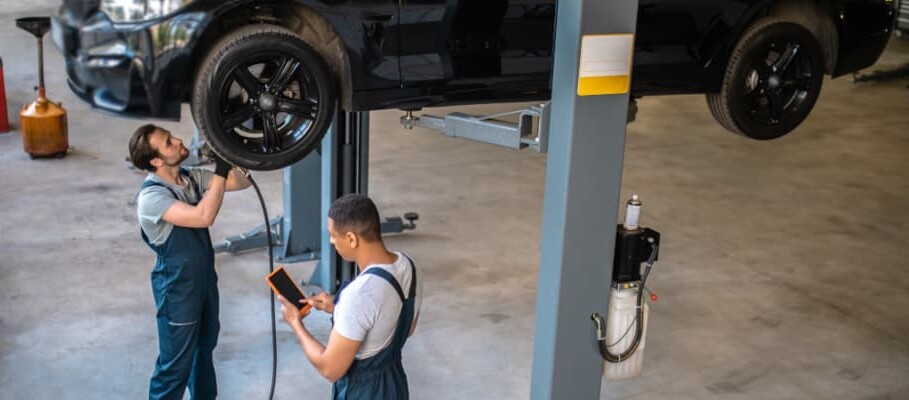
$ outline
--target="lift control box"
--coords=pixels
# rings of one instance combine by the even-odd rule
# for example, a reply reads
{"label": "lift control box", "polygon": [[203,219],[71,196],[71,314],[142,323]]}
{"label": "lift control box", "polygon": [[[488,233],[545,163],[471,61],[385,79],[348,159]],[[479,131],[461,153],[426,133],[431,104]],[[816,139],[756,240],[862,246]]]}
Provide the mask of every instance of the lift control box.
{"label": "lift control box", "polygon": [[[627,229],[619,223],[617,231],[612,282],[617,285],[641,281],[641,264],[649,260],[655,248],[659,247],[660,233],[649,228]],[[656,262],[658,254],[653,254],[654,260]]]}

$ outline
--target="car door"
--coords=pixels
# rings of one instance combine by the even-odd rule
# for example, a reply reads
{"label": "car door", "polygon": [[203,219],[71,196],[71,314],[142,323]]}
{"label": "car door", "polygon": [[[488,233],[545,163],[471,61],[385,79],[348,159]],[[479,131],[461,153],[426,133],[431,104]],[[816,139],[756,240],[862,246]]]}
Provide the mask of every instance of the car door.
{"label": "car door", "polygon": [[401,71],[405,87],[421,87],[434,88],[433,92],[461,96],[462,101],[492,96],[510,97],[548,91],[549,77],[552,61],[553,28],[555,5],[554,0],[401,0],[399,32],[399,51]]}

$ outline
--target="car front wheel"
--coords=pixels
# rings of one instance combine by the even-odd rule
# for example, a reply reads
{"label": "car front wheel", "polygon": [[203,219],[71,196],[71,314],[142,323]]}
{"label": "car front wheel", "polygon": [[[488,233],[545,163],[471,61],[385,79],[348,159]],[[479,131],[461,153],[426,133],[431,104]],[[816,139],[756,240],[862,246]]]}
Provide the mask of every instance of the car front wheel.
{"label": "car front wheel", "polygon": [[253,25],[238,29],[221,40],[210,52],[197,75],[193,91],[192,110],[197,126],[216,153],[232,164],[253,170],[272,170],[288,166],[303,158],[318,146],[330,124],[336,108],[337,96],[333,77],[319,53],[293,32],[282,27],[271,25]]}
{"label": "car front wheel", "polygon": [[768,140],[780,137],[795,129],[810,113],[819,95],[823,78],[823,57],[820,46],[812,33],[801,25],[791,22],[769,19],[756,23],[744,34],[731,55],[720,93],[707,93],[707,102],[712,113],[718,122],[730,131],[758,140]]}

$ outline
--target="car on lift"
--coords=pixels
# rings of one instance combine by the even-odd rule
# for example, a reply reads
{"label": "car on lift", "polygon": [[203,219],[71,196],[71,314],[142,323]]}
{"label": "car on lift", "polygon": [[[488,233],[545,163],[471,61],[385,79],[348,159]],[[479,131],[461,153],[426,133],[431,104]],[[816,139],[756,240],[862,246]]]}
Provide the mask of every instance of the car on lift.
{"label": "car on lift", "polygon": [[[66,0],[53,19],[53,39],[65,57],[68,81],[73,92],[96,108],[132,117],[179,119],[181,104],[189,101],[195,122],[215,151],[234,164],[254,170],[276,169],[293,164],[318,146],[337,110],[362,111],[395,108],[407,110],[463,104],[549,100],[551,91],[556,0],[231,0]],[[895,20],[893,0],[639,0],[630,96],[704,93],[714,118],[730,131],[761,141],[787,135],[808,116],[818,97],[825,73],[836,77],[874,64],[886,46]]]}

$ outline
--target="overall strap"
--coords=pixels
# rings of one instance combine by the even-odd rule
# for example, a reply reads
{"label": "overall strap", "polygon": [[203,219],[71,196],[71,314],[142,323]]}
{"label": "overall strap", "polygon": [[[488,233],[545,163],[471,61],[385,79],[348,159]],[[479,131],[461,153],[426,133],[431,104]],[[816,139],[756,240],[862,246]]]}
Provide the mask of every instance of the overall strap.
{"label": "overall strap", "polygon": [[408,299],[413,299],[416,293],[417,277],[414,262],[406,255],[402,253],[400,254],[408,260],[411,268],[412,276],[411,287],[410,285],[408,296],[405,298],[403,291],[397,279],[384,269],[378,268],[371,268],[366,270],[363,274],[369,274],[381,277],[382,278],[392,285],[402,302],[406,301]]}
{"label": "overall strap", "polygon": [[[160,255],[160,252],[163,246],[152,244],[150,240],[142,228],[140,226],[140,234],[142,239],[144,243],[154,251]],[[175,197],[173,198],[178,198],[175,192],[166,186],[158,182],[150,180],[145,180],[142,185],[139,192],[141,193],[145,188],[156,186],[162,187],[168,190]]]}
{"label": "overall strap", "polygon": [[365,270],[364,274],[368,274],[377,276],[387,281],[395,290],[403,303],[405,300],[402,290],[397,280],[387,271],[380,268],[376,267]]}
{"label": "overall strap", "polygon": [[411,258],[405,254],[401,253],[408,261],[410,265],[412,274],[412,280],[408,296],[408,299],[413,299],[416,293],[417,279],[417,274],[415,269],[415,265]]}
{"label": "overall strap", "polygon": [[182,167],[179,170],[180,174],[184,176],[184,177],[189,183],[195,195],[196,201],[201,201],[202,195],[198,185],[192,177],[189,171]]}
{"label": "overall strap", "polygon": [[[180,198],[175,191],[166,185],[152,180],[146,179],[143,183],[140,189],[140,194],[145,188],[156,186],[165,188],[169,192],[170,192],[175,199],[179,201]],[[179,172],[189,183],[196,195],[196,199],[201,199],[198,187],[196,183],[192,178],[188,170],[180,167]],[[147,245],[155,251],[160,254],[161,249],[163,248],[162,245],[153,245],[150,241],[143,229],[140,228],[140,233],[143,240]],[[175,226],[174,229],[179,228]]]}
{"label": "overall strap", "polygon": [[[195,196],[196,202],[201,201],[202,195],[198,185],[192,177],[190,173],[187,169],[181,167],[179,170],[180,175],[182,175],[188,182]],[[180,197],[169,187],[161,183],[150,180],[145,180],[141,188],[140,187],[140,192],[147,187],[158,186],[162,187],[166,189],[173,195],[175,199],[180,200]]]}
{"label": "overall strap", "polygon": [[161,183],[150,180],[145,180],[142,185],[140,189],[140,192],[146,188],[154,186],[157,186],[162,187],[168,190],[174,197],[174,198],[179,199],[179,198],[175,192],[170,188],[165,185],[161,184]]}

